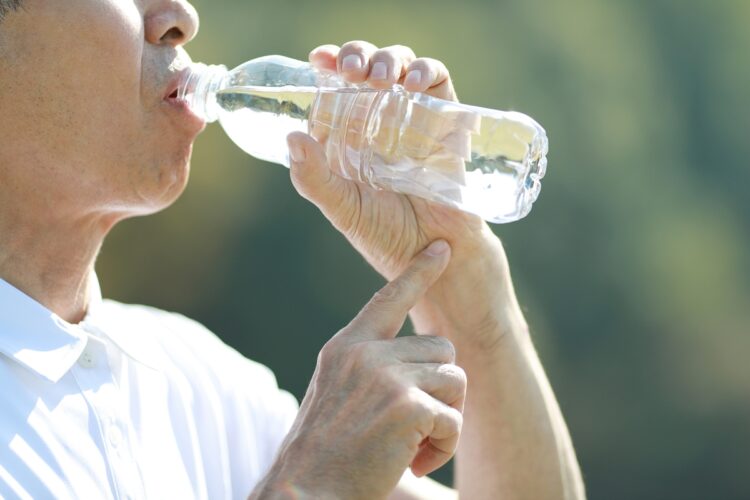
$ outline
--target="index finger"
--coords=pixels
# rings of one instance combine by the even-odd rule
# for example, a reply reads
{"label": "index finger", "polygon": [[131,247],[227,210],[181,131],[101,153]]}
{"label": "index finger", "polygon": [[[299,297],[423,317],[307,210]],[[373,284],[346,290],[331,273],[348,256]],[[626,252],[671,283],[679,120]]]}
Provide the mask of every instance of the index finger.
{"label": "index finger", "polygon": [[373,340],[391,338],[395,337],[404,322],[409,311],[419,300],[442,273],[447,266],[450,248],[447,242],[443,240],[437,240],[416,256],[401,274],[378,291],[354,319],[346,330],[348,334],[357,336],[364,340]]}

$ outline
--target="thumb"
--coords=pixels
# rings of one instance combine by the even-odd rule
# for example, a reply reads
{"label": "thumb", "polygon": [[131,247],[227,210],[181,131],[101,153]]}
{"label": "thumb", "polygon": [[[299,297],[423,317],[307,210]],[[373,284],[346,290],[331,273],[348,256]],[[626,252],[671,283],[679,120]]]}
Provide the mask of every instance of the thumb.
{"label": "thumb", "polygon": [[446,240],[436,240],[416,256],[401,274],[378,291],[346,328],[339,333],[344,336],[355,337],[359,340],[372,340],[392,338],[396,336],[410,311],[439,277],[448,265],[450,254],[450,248]]}
{"label": "thumb", "polygon": [[290,172],[292,183],[299,194],[317,206],[325,216],[340,230],[345,231],[349,229],[346,225],[356,219],[355,215],[359,210],[357,188],[354,182],[343,178],[337,175],[329,168],[327,159],[322,146],[312,137],[301,132],[294,132],[287,135],[290,157]]}

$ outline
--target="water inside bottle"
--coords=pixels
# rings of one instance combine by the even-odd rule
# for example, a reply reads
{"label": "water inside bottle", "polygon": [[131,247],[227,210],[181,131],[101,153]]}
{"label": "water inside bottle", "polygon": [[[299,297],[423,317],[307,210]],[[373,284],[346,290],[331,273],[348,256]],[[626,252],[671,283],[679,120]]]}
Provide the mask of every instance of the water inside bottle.
{"label": "water inside bottle", "polygon": [[[222,89],[216,96],[222,124],[230,137],[247,153],[268,161],[289,165],[286,135],[293,131],[312,132],[321,143],[339,134],[335,151],[328,149],[329,158],[345,144],[344,152],[337,171],[347,177],[364,180],[359,169],[369,169],[367,179],[377,186],[442,202],[480,215],[493,222],[508,222],[526,216],[538,194],[546,163],[547,142],[543,131],[533,120],[519,113],[494,111],[441,100],[419,93],[380,91],[353,88],[281,87],[244,86]],[[367,165],[361,164],[360,136],[338,130],[342,123],[368,137]]]}
{"label": "water inside bottle", "polygon": [[315,87],[258,87],[246,86],[226,88],[217,93],[216,100],[221,109],[220,116],[221,122],[226,132],[240,148],[257,158],[289,166],[288,151],[286,137],[290,132],[297,131],[308,132],[307,122],[311,107],[319,90]]}

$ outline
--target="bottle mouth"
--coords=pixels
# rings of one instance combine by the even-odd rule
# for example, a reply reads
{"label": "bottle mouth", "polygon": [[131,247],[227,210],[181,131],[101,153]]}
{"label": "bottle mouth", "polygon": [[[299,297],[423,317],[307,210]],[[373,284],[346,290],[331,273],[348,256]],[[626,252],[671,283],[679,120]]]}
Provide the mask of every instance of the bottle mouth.
{"label": "bottle mouth", "polygon": [[182,71],[180,79],[178,83],[176,98],[180,100],[188,100],[190,95],[191,97],[195,89],[195,84],[201,72],[200,63],[194,63],[190,66]]}
{"label": "bottle mouth", "polygon": [[226,65],[208,65],[201,63],[193,63],[183,74],[178,84],[177,99],[186,102],[191,111],[209,123],[218,120],[218,105],[216,101],[216,92],[221,86],[227,71]]}

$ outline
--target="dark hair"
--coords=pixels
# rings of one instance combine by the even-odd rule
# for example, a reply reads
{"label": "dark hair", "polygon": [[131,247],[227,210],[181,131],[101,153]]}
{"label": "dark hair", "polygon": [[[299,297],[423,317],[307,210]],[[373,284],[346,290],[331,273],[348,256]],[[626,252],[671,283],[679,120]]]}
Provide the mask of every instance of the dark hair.
{"label": "dark hair", "polygon": [[0,0],[0,22],[10,10],[17,10],[21,5],[22,0]]}

